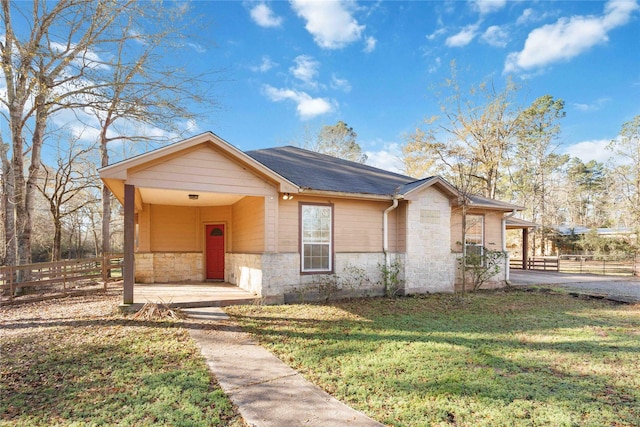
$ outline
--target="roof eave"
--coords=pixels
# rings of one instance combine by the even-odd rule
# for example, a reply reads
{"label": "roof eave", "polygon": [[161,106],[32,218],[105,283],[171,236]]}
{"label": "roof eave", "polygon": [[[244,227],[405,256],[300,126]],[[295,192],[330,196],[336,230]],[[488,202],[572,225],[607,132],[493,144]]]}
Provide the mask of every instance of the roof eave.
{"label": "roof eave", "polygon": [[458,190],[452,185],[442,178],[437,176],[434,176],[427,180],[423,183],[412,189],[403,194],[398,195],[409,200],[418,192],[426,188],[433,186],[437,186],[442,191],[451,199],[457,198],[459,194]]}
{"label": "roof eave", "polygon": [[327,196],[339,198],[357,199],[364,200],[389,201],[393,200],[395,198],[403,198],[388,194],[381,194],[359,193],[343,192],[339,191],[323,190],[317,190],[305,188],[301,188],[299,192],[300,195],[319,196]]}

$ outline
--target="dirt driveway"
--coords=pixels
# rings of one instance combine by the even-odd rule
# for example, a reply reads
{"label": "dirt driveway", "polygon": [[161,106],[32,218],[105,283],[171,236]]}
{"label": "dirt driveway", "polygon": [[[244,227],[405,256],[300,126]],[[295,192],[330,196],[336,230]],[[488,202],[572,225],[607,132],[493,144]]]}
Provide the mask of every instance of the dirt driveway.
{"label": "dirt driveway", "polygon": [[576,274],[531,270],[512,270],[510,272],[510,281],[512,285],[517,286],[538,285],[555,286],[585,294],[604,297],[613,300],[628,302],[640,302],[640,278],[627,276],[610,276],[587,274]]}

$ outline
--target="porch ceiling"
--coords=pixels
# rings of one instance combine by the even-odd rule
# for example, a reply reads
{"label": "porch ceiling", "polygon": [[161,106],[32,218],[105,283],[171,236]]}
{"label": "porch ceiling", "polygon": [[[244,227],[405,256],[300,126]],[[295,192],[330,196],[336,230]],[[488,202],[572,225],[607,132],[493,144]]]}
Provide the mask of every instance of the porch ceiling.
{"label": "porch ceiling", "polygon": [[[171,190],[148,188],[138,188],[143,203],[162,205],[183,206],[224,206],[234,204],[245,196],[241,194],[228,194],[193,191]],[[198,196],[195,200],[189,198],[189,196],[194,194]]]}

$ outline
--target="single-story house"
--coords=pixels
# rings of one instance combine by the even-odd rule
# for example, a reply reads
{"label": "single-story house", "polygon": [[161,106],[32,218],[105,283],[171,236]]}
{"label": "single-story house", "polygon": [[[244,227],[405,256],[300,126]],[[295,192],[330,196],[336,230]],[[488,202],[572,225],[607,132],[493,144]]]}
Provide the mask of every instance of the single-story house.
{"label": "single-story house", "polygon": [[[418,179],[291,146],[243,152],[212,133],[208,132],[108,166],[99,170],[102,180],[124,207],[125,228],[124,303],[133,303],[133,284],[216,280],[228,282],[262,297],[269,303],[282,303],[311,290],[320,283],[355,273],[358,277],[349,291],[352,296],[383,294],[382,267],[395,263],[401,280],[401,292],[407,294],[453,292],[460,277],[457,266],[461,251],[462,220],[458,190],[440,177]],[[469,206],[467,244],[504,251],[506,219],[522,208],[516,205],[474,196]],[[508,278],[508,259],[502,272],[492,280],[496,285]]]}

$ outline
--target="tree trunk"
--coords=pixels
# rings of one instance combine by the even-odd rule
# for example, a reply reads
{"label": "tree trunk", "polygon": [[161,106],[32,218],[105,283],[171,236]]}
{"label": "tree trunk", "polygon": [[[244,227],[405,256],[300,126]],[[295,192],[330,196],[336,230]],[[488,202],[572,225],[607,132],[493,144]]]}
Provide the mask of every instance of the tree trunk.
{"label": "tree trunk", "polygon": [[0,155],[2,162],[2,204],[4,216],[4,234],[5,256],[4,261],[5,265],[16,265],[16,259],[17,251],[15,231],[15,207],[13,201],[15,197],[14,191],[13,176],[11,169],[11,164],[7,156],[7,145],[0,141]]}
{"label": "tree trunk", "polygon": [[54,234],[51,261],[59,261],[62,259],[61,254],[61,245],[62,225],[59,217],[54,217]]}
{"label": "tree trunk", "polygon": [[[109,190],[103,183],[102,188],[102,253],[107,254],[111,252],[110,237],[111,207],[111,195]],[[109,161],[106,132],[108,126],[105,122],[100,137],[100,144],[101,164],[102,168],[108,166]]]}

